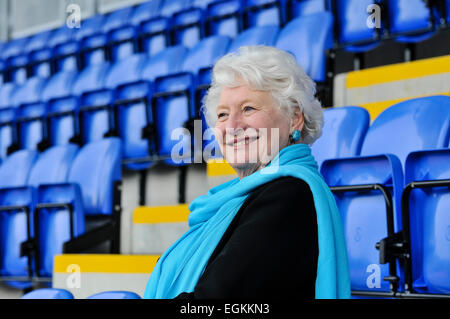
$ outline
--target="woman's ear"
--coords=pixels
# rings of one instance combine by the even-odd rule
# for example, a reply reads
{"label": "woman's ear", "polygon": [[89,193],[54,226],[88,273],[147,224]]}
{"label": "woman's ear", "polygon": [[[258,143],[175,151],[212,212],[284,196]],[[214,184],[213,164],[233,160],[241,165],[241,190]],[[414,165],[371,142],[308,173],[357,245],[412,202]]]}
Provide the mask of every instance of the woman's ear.
{"label": "woman's ear", "polygon": [[296,109],[294,113],[294,115],[292,119],[291,118],[291,123],[290,132],[294,132],[292,131],[297,130],[301,131],[303,130],[304,122],[304,116],[303,112],[300,111],[300,109]]}

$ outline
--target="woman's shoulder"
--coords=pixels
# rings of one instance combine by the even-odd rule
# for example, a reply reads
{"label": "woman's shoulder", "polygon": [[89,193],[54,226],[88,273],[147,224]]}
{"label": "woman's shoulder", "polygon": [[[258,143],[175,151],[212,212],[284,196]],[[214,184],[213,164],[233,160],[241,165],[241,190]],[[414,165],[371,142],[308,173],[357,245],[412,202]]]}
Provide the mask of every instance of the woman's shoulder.
{"label": "woman's shoulder", "polygon": [[266,196],[278,198],[279,199],[288,198],[292,200],[298,197],[295,196],[300,195],[312,198],[312,193],[310,188],[308,184],[302,179],[290,176],[284,176],[275,179],[262,185],[255,189],[252,193],[252,197]]}

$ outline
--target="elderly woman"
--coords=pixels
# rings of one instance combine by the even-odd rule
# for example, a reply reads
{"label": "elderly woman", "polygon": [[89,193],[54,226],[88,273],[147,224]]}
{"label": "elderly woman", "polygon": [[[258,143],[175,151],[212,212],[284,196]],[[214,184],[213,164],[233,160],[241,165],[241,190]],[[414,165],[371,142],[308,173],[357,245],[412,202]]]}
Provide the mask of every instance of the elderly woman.
{"label": "elderly woman", "polygon": [[162,255],[152,273],[143,298],[175,298],[200,299],[225,298],[349,298],[350,284],[345,242],[339,214],[333,195],[321,177],[309,147],[321,134],[323,119],[321,104],[314,98],[315,87],[313,82],[296,63],[293,56],[279,49],[263,46],[248,46],[221,58],[214,66],[212,84],[204,100],[203,110],[209,125],[215,128],[215,136],[224,157],[237,172],[237,178],[211,189],[208,194],[197,198],[190,204],[189,230]]}

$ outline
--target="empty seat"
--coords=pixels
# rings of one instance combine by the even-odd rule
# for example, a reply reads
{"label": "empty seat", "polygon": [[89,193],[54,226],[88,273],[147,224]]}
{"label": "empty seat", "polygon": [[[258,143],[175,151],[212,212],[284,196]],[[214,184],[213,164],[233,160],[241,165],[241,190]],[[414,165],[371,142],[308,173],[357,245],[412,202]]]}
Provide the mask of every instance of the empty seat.
{"label": "empty seat", "polygon": [[287,22],[297,17],[324,11],[331,10],[331,0],[288,0],[286,3],[286,16]]}
{"label": "empty seat", "polygon": [[[156,125],[157,147],[158,155],[167,158],[166,163],[174,165],[182,163],[185,159],[190,160],[190,156],[183,160],[180,156],[185,156],[191,150],[187,144],[192,142],[183,134],[176,136],[176,132],[181,133],[179,128],[188,127],[193,128],[193,120],[200,117],[199,112],[199,107],[195,100],[196,92],[198,84],[198,76],[199,70],[206,68],[210,68],[217,60],[227,52],[230,40],[227,36],[212,36],[204,39],[188,52],[184,59],[180,73],[157,78],[155,81],[155,93],[152,98],[153,112],[153,120]],[[180,149],[174,150],[175,145],[181,146],[182,143],[185,154],[180,154]],[[177,159],[173,159],[172,152],[176,153]]]}
{"label": "empty seat", "polygon": [[296,18],[287,24],[280,32],[276,44],[277,48],[290,52],[295,56],[298,63],[309,76],[315,81],[320,82],[324,82],[326,78],[326,50],[333,46],[333,17],[331,13],[327,12],[322,12]]}
{"label": "empty seat", "polygon": [[21,299],[74,299],[74,296],[68,291],[64,289],[48,288],[42,288],[40,289],[34,290],[28,293],[21,297]]}
{"label": "empty seat", "polygon": [[417,292],[425,293],[450,294],[450,276],[448,272],[442,270],[450,268],[450,250],[448,249],[450,237],[450,214],[450,196],[448,187],[450,178],[450,149],[442,149],[441,150],[421,151],[410,153],[406,160],[405,171],[405,185],[414,182],[430,181],[447,180],[447,184],[424,187],[415,186],[407,198],[409,211],[404,213],[409,215],[409,224],[411,245],[412,267],[412,288]]}
{"label": "empty seat", "polygon": [[144,52],[152,56],[160,52],[169,46],[169,37],[168,30],[170,25],[168,19],[164,17],[156,17],[147,21],[143,21],[140,26],[140,32],[138,40],[138,45],[139,51]]}
{"label": "empty seat", "polygon": [[173,46],[146,60],[138,75],[140,77],[134,81],[125,82],[117,87],[116,92],[115,110],[116,128],[117,133],[123,142],[123,160],[127,168],[137,170],[147,168],[153,163],[149,158],[150,155],[154,155],[154,137],[150,129],[153,123],[153,118],[151,102],[151,98],[154,88],[154,82],[155,78],[161,76],[180,71],[182,62],[187,50],[181,46]]}
{"label": "empty seat", "polygon": [[87,298],[88,299],[142,299],[139,295],[133,292],[125,291],[106,291],[108,292],[103,292],[92,295]]}
{"label": "empty seat", "polygon": [[216,35],[224,35],[233,38],[242,30],[241,11],[241,1],[235,0],[222,0],[213,2],[208,5],[206,10],[205,25],[205,36]]}
{"label": "empty seat", "polygon": [[[21,242],[29,239],[26,226],[27,224],[27,214],[24,210],[16,209],[11,206],[18,206],[17,202],[21,203],[30,198],[14,198],[14,196],[7,196],[0,194],[0,204],[3,208],[0,211],[0,234],[1,238],[0,242],[1,246],[0,253],[0,276],[28,276],[28,261],[26,257],[20,258],[20,246]],[[37,152],[28,150],[22,150],[12,154],[5,159],[0,167],[0,189],[2,193],[7,189],[23,187],[27,185],[29,174],[38,156]]]}
{"label": "empty seat", "polygon": [[257,26],[268,25],[273,25],[282,26],[286,20],[285,15],[285,1],[261,0],[247,0],[243,9],[243,28],[245,29]]}
{"label": "empty seat", "polygon": [[251,28],[242,32],[232,41],[228,50],[230,52],[237,51],[241,46],[258,45],[262,45],[271,46],[275,45],[279,32],[279,27],[275,26],[263,26]]}
{"label": "empty seat", "polygon": [[203,9],[193,7],[179,12],[175,13],[171,21],[171,44],[181,44],[188,48],[191,48],[197,44],[203,36],[202,28],[203,20]]}
{"label": "empty seat", "polygon": [[334,190],[342,218],[347,244],[352,290],[389,291],[389,283],[382,280],[379,286],[367,284],[370,275],[378,269],[381,277],[390,275],[400,277],[400,285],[404,279],[401,274],[396,268],[395,263],[379,265],[379,253],[375,247],[377,242],[401,230],[401,196],[404,184],[403,175],[403,169],[406,157],[410,152],[419,150],[440,148],[447,145],[450,119],[450,97],[444,96],[432,96],[405,101],[392,106],[384,111],[374,120],[367,133],[361,149],[361,156],[342,159],[327,160],[323,162],[321,172],[330,187],[358,185],[370,185],[374,184],[383,185],[386,191],[387,201],[392,197],[392,202],[389,206],[383,197],[379,186],[363,190],[341,191]]}
{"label": "empty seat", "polygon": [[360,154],[362,144],[370,123],[370,117],[368,111],[363,108],[355,106],[342,107],[332,108],[324,110],[324,124],[321,137],[312,144],[311,150],[314,157],[320,168],[323,161],[327,159],[357,156]]}
{"label": "empty seat", "polygon": [[[7,213],[3,216],[2,223],[2,228],[5,234],[2,242],[3,246],[1,250],[6,254],[3,257],[3,275],[16,276],[27,276],[33,274],[31,258],[31,254],[26,257],[21,257],[21,244],[27,241],[32,242],[32,238],[35,234],[34,212],[37,202],[36,188],[42,184],[66,182],[70,167],[77,151],[77,147],[73,144],[68,146],[59,146],[52,148],[41,154],[34,163],[30,172],[27,178],[26,186],[14,187],[1,188],[0,193],[0,211]],[[53,244],[58,243],[61,229],[50,229],[47,234]],[[79,227],[74,228],[76,234],[84,230]],[[27,170],[27,162],[23,168],[18,163],[17,168]],[[56,218],[62,218],[54,215],[49,217],[54,223]],[[24,152],[22,150],[11,155],[11,157],[18,153],[20,154]]]}
{"label": "empty seat", "polygon": [[[121,179],[121,141],[116,138],[106,138],[102,140],[87,144],[80,149],[71,165],[67,181],[63,183],[40,185],[38,189],[36,212],[37,223],[36,236],[39,240],[37,268],[37,276],[51,276],[53,269],[53,258],[55,254],[84,252],[106,241],[111,241],[110,253],[119,253],[120,233],[120,194],[119,187]],[[54,239],[57,233],[57,240]]]}

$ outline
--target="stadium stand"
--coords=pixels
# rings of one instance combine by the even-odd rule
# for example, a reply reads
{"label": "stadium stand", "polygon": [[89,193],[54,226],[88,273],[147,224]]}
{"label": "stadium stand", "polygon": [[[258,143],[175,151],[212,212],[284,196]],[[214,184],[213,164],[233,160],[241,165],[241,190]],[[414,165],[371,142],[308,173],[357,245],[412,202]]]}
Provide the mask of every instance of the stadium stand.
{"label": "stadium stand", "polygon": [[[188,194],[203,194],[211,187],[236,177],[234,170],[215,153],[215,158],[202,158],[198,172],[188,163],[209,144],[184,138],[195,130],[194,120],[202,119],[202,134],[208,126],[200,111],[201,101],[211,81],[211,67],[218,58],[245,45],[272,45],[292,53],[306,72],[317,83],[317,96],[325,108],[323,135],[311,148],[324,177],[335,193],[346,234],[354,298],[450,297],[449,219],[450,91],[450,0],[151,0],[84,17],[80,29],[61,25],[28,35],[19,35],[0,44],[0,282],[21,289],[30,289],[45,281],[55,289],[39,289],[22,297],[33,299],[105,298],[112,299],[141,298],[149,275],[159,255],[187,230]],[[66,285],[73,263],[81,266],[83,289],[72,289]],[[172,157],[174,147],[190,151],[181,163]],[[169,188],[162,170],[178,172]],[[176,128],[184,128],[183,133],[174,140],[171,136]],[[174,192],[171,200],[158,200]]]}

